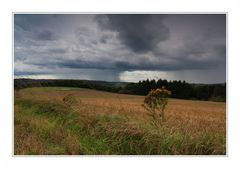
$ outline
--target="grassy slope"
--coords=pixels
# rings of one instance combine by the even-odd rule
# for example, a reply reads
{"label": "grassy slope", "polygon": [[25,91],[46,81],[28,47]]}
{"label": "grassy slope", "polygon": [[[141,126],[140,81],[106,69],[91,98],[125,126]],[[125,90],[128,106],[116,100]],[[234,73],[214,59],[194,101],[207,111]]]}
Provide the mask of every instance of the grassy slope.
{"label": "grassy slope", "polygon": [[157,128],[151,125],[145,111],[142,107],[143,97],[139,96],[123,95],[97,91],[88,89],[66,88],[29,88],[21,91],[15,94],[14,113],[14,148],[15,154],[115,154],[161,154],[165,155],[170,154],[225,154],[226,131],[225,126],[226,121],[225,116],[225,104],[221,103],[194,101],[178,100],[170,100],[166,110],[167,120],[166,124],[162,128]]}

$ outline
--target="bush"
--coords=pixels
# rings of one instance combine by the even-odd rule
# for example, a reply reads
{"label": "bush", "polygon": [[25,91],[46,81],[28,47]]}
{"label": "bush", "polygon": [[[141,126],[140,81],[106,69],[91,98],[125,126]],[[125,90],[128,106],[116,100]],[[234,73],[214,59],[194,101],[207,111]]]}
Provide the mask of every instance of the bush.
{"label": "bush", "polygon": [[143,106],[148,112],[148,117],[149,115],[152,119],[152,121],[155,125],[159,125],[158,124],[162,125],[165,120],[165,115],[164,111],[166,106],[168,102],[168,96],[172,93],[163,86],[161,89],[155,89],[151,90],[147,96],[145,97]]}

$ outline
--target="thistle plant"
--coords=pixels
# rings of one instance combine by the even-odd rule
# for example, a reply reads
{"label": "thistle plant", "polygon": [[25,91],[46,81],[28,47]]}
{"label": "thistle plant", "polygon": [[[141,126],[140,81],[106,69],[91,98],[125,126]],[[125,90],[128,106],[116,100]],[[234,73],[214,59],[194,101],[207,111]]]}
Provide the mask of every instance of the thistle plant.
{"label": "thistle plant", "polygon": [[144,101],[143,107],[148,111],[147,115],[152,119],[153,124],[157,125],[158,127],[158,124],[162,125],[165,121],[165,113],[164,111],[166,106],[168,102],[168,96],[172,95],[171,94],[171,91],[167,90],[164,86],[162,88],[152,89],[145,98]]}

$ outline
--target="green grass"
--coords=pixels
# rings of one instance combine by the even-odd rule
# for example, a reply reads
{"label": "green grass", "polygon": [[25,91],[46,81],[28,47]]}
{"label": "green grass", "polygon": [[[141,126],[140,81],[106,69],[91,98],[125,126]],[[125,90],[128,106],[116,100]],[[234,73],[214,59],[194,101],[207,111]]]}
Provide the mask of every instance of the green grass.
{"label": "green grass", "polygon": [[225,154],[225,137],[216,133],[207,132],[209,133],[196,132],[194,136],[181,129],[177,129],[167,125],[160,127],[154,127],[147,121],[139,118],[129,117],[119,114],[104,114],[87,111],[88,105],[82,104],[80,109],[76,110],[70,105],[60,101],[40,101],[27,99],[20,97],[15,97],[14,132],[14,154],[40,154],[63,155],[77,154],[80,155],[106,155],[110,154],[125,155],[185,155],[183,154],[192,155]]}

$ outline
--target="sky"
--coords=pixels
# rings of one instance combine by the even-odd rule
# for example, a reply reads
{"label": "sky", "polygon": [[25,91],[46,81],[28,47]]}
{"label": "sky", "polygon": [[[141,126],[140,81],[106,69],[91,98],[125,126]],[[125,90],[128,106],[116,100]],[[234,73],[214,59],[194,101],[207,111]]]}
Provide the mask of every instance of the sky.
{"label": "sky", "polygon": [[79,79],[109,81],[136,82],[140,80],[153,79],[182,80],[192,83],[221,83],[226,82],[226,14],[14,14],[14,78],[21,78],[48,79]]}

